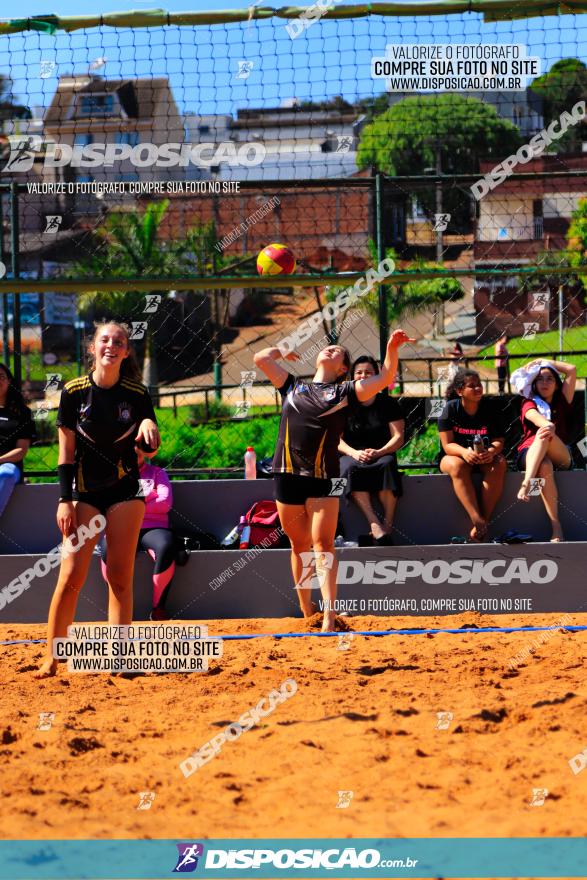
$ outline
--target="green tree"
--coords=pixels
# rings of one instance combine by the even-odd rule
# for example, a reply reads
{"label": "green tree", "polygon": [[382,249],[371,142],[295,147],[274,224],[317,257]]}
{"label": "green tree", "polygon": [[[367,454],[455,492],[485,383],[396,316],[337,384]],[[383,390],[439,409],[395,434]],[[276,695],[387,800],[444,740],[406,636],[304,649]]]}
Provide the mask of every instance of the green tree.
{"label": "green tree", "polygon": [[[543,113],[545,125],[558,118],[563,111],[570,112],[577,103],[584,100],[587,94],[587,66],[580,60],[573,58],[566,58],[555,63],[548,72],[534,80],[530,87],[543,100]],[[562,138],[554,140],[548,151],[561,152],[581,151],[581,142],[587,137],[587,125],[583,122],[578,125],[570,127]]]}
{"label": "green tree", "polygon": [[[98,231],[99,243],[94,252],[72,266],[66,277],[116,280],[134,278],[169,278],[169,287],[173,287],[173,278],[181,274],[203,276],[223,266],[224,258],[213,249],[216,239],[215,228],[212,222],[188,230],[181,241],[162,241],[161,226],[170,202],[162,201],[148,204],[143,211],[112,212]],[[137,310],[137,293],[113,286],[111,291],[88,292],[80,295],[80,309],[87,312],[91,308],[95,315],[128,320],[134,316],[142,321],[147,316]],[[147,384],[155,385],[157,381],[153,330],[148,322],[145,337],[145,380]]]}
{"label": "green tree", "polygon": [[[587,198],[583,198],[578,200],[578,205],[576,209],[573,213],[567,234],[567,241],[568,245],[567,249],[568,261],[573,268],[587,271]],[[579,275],[582,284],[587,288],[587,275]]]}
{"label": "green tree", "polygon": [[[478,172],[480,158],[498,160],[516,151],[521,142],[519,129],[508,121],[501,118],[492,106],[474,98],[466,98],[456,94],[441,94],[405,98],[376,117],[362,130],[356,162],[361,169],[372,167],[390,176],[422,174],[428,169],[435,169],[439,157],[442,173]],[[443,191],[443,210],[453,214],[451,226],[467,223],[470,207],[460,190]],[[435,212],[435,194],[433,186],[418,192],[418,199],[429,217]]]}
{"label": "green tree", "polygon": [[[457,279],[450,277],[423,279],[394,284],[392,275],[386,284],[388,290],[386,301],[386,313],[388,328],[392,328],[405,318],[426,312],[443,303],[461,300],[464,296],[464,289]],[[379,327],[379,287],[377,286],[369,293],[362,297],[353,308],[366,312],[372,319],[375,326]],[[418,259],[408,268],[421,271],[444,267]],[[376,267],[379,262],[374,242],[369,240],[371,267]],[[333,340],[341,341],[332,325],[328,326],[325,321],[325,331]],[[344,287],[331,287],[326,298],[330,302]],[[397,264],[399,259],[394,249],[386,249],[385,257],[393,259]]]}

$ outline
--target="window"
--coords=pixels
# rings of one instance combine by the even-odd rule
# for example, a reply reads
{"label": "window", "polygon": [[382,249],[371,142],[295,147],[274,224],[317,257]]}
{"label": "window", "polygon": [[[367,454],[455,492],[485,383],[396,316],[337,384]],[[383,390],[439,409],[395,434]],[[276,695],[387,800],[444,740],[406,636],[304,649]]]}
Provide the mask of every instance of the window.
{"label": "window", "polygon": [[80,98],[78,106],[80,116],[101,116],[112,115],[114,110],[114,96],[110,94],[83,94]]}
{"label": "window", "polygon": [[198,129],[200,134],[209,134],[210,132],[210,126],[208,125],[200,125]]}
{"label": "window", "polygon": [[132,147],[136,147],[139,143],[139,133],[135,131],[126,132],[122,131],[116,133],[116,144],[127,145]]}

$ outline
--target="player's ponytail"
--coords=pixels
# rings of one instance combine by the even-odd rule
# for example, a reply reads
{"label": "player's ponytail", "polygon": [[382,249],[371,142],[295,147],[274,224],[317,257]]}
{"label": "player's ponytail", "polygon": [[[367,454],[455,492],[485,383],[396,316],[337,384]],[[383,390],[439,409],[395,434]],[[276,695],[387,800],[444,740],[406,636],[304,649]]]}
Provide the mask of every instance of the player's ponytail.
{"label": "player's ponytail", "polygon": [[[94,324],[95,330],[92,342],[94,345],[99,330],[106,326],[115,326],[119,328],[125,336],[127,341],[128,355],[122,362],[120,371],[120,375],[133,381],[142,384],[142,374],[134,348],[130,345],[131,327],[123,322],[116,320],[102,320]],[[88,348],[88,363],[90,372],[94,370],[95,366],[95,355]]]}

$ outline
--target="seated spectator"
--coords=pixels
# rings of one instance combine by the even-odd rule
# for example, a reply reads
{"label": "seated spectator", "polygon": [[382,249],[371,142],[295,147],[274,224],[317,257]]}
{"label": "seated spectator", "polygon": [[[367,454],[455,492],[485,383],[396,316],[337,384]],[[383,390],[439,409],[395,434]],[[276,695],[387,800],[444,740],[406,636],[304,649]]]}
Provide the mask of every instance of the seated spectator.
{"label": "seated spectator", "polygon": [[[481,542],[486,540],[489,520],[502,492],[507,465],[503,453],[505,431],[500,413],[495,409],[491,401],[484,397],[482,384],[478,372],[467,369],[460,369],[446,390],[447,402],[438,423],[441,445],[440,471],[451,477],[456,495],[471,519],[470,541]],[[482,473],[482,490],[479,502],[472,479],[473,471]],[[475,451],[474,441],[477,436],[484,450]]]}
{"label": "seated spectator", "polygon": [[[569,438],[570,417],[576,382],[576,366],[562,362],[536,360],[512,373],[512,385],[525,399],[522,404],[521,413],[523,437],[518,447],[517,467],[526,472],[517,498],[528,502],[532,479],[539,478],[543,480],[540,493],[552,528],[552,542],[559,542],[564,540],[558,516],[558,494],[553,470],[565,470],[571,468],[572,460]],[[564,382],[559,375],[564,374]]]}
{"label": "seated spectator", "polygon": [[[175,569],[175,541],[173,533],[169,526],[169,513],[173,504],[171,483],[164,469],[151,464],[145,460],[145,454],[137,448],[137,454],[141,486],[145,501],[145,512],[136,550],[146,550],[154,561],[152,610],[150,614],[150,620],[168,620],[169,616],[166,611],[165,607]],[[106,580],[106,559],[107,547],[105,543],[102,548],[102,574]]]}
{"label": "seated spectator", "polygon": [[[363,402],[349,415],[346,427],[339,444],[341,476],[347,479],[345,495],[353,499],[367,520],[375,544],[386,545],[392,544],[391,534],[397,499],[402,493],[402,485],[395,453],[403,444],[404,432],[404,419],[398,402],[384,391],[367,401]],[[365,379],[380,373],[379,365],[374,358],[366,355],[358,358],[353,365],[351,375],[353,380]],[[383,508],[383,521],[378,517],[373,506],[375,495]]]}
{"label": "seated spectator", "polygon": [[23,479],[23,461],[35,436],[35,430],[31,412],[15,384],[14,379],[8,367],[0,363],[0,517],[4,511],[15,487]]}
{"label": "seated spectator", "polygon": [[505,389],[506,380],[508,373],[508,363],[509,353],[507,347],[508,338],[507,333],[503,333],[495,343],[495,360],[494,364],[497,371],[498,383],[498,388],[499,394],[505,394]]}

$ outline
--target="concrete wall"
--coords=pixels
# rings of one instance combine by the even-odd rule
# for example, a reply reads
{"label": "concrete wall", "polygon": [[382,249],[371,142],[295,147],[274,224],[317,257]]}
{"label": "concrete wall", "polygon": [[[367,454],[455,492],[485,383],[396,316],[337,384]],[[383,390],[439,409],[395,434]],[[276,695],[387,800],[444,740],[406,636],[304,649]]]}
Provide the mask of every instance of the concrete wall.
{"label": "concrete wall", "polygon": [[[398,503],[394,535],[395,542],[400,545],[418,544],[423,545],[448,543],[453,535],[463,535],[471,527],[455,496],[448,475],[404,476],[404,496]],[[228,533],[256,500],[273,497],[273,481],[262,479],[253,481],[233,480],[174,482],[174,524],[182,529],[200,529],[210,532],[220,539]],[[59,542],[59,533],[55,522],[58,488],[54,483],[18,486],[0,522],[0,554],[45,553]],[[535,497],[525,504],[517,501],[516,496],[521,480],[521,474],[508,473],[504,492],[493,517],[492,535],[496,536],[512,528],[529,532],[538,540],[546,540],[549,536],[548,523],[541,500]],[[576,541],[587,540],[587,471],[573,471],[556,475],[560,496],[560,515],[566,539]],[[367,525],[355,507],[341,502],[341,515],[347,539],[356,539],[357,535],[368,531]]]}
{"label": "concrete wall", "polygon": [[[584,471],[556,475],[561,495],[561,517],[568,544],[537,543],[520,546],[493,545],[446,545],[452,534],[464,534],[467,522],[452,492],[449,479],[441,475],[405,478],[405,496],[398,504],[396,547],[340,550],[339,595],[344,604],[339,610],[372,614],[444,614],[472,610],[494,614],[518,611],[587,612],[587,591],[584,574],[587,551],[587,475]],[[296,595],[293,590],[287,550],[237,551],[193,552],[187,566],[177,569],[168,606],[172,617],[201,620],[228,617],[299,617]],[[54,520],[58,487],[51,485],[18,486],[0,525],[0,588],[12,582],[60,540]],[[175,522],[182,530],[197,527],[223,537],[255,501],[272,495],[271,480],[175,482]],[[513,527],[531,532],[541,542],[547,538],[546,518],[539,498],[523,504],[514,500],[521,476],[509,473],[505,493],[495,514],[495,534]],[[5,605],[0,597],[0,623],[44,623],[57,574],[53,571],[43,577],[34,577],[26,591]],[[106,620],[107,594],[96,556],[78,604],[77,621]],[[140,553],[135,570],[135,620],[147,619],[150,608],[152,562]],[[356,510],[342,508],[348,538],[365,529]],[[427,604],[427,600],[443,600],[443,606]]]}

